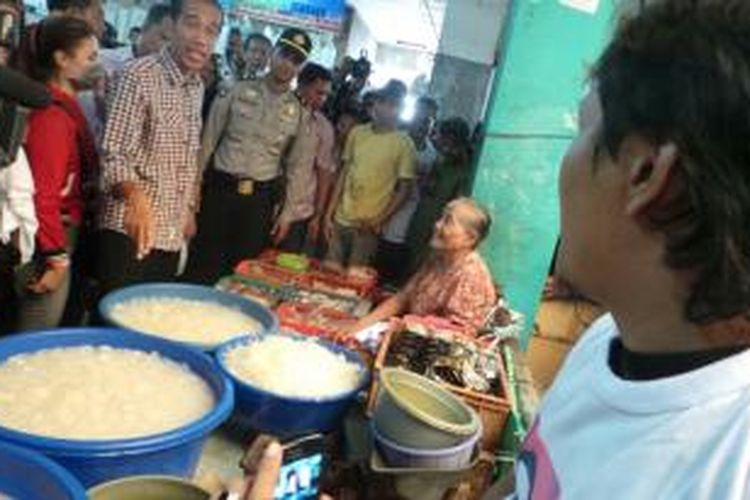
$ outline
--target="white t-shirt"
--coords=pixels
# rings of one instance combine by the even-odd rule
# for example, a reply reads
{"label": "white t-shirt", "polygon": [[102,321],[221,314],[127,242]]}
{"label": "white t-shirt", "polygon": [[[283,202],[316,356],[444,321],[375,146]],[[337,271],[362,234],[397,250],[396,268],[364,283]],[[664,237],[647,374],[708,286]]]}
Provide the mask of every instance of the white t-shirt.
{"label": "white t-shirt", "polygon": [[131,44],[126,46],[113,49],[104,49],[99,52],[99,58],[106,74],[107,78],[112,78],[119,73],[121,73],[128,62],[129,62],[136,58]]}
{"label": "white t-shirt", "polygon": [[413,186],[408,198],[397,212],[393,215],[384,228],[383,233],[383,239],[392,243],[403,244],[406,240],[409,227],[412,218],[419,204],[421,190],[423,187],[424,181],[436,162],[438,153],[429,139],[425,142],[425,146],[421,151],[417,151],[417,160],[416,169],[417,179]]}
{"label": "white t-shirt", "polygon": [[34,182],[28,161],[23,149],[19,149],[15,162],[6,167],[0,169],[0,242],[8,244],[14,231],[19,230],[19,247],[22,262],[28,262],[34,253],[35,245],[35,237],[38,227],[33,197],[34,193]]}
{"label": "white t-shirt", "polygon": [[608,365],[610,343],[619,333],[612,316],[607,315],[593,325],[569,355],[557,379],[544,400],[537,420],[527,436],[516,469],[516,495],[510,498],[541,500],[563,499],[586,500],[679,500],[684,499],[737,500],[750,498],[750,349],[685,374],[649,381],[627,381],[616,376]]}

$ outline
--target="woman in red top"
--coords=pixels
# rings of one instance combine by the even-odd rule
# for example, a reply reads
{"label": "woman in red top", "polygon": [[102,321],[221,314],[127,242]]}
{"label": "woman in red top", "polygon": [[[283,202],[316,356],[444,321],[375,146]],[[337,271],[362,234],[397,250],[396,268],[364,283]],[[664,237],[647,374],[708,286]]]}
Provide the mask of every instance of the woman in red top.
{"label": "woman in red top", "polygon": [[37,259],[33,271],[26,274],[21,284],[23,297],[21,304],[19,330],[55,327],[59,324],[64,308],[70,282],[70,256],[74,248],[77,229],[81,224],[84,207],[81,174],[92,173],[96,162],[94,143],[83,113],[77,102],[74,82],[85,77],[97,61],[97,41],[91,27],[84,21],[69,17],[54,17],[46,20],[40,26],[35,71],[37,78],[47,84],[53,97],[53,104],[47,108],[33,112],[29,117],[26,150],[34,179],[36,192],[34,199],[39,225],[37,236]]}

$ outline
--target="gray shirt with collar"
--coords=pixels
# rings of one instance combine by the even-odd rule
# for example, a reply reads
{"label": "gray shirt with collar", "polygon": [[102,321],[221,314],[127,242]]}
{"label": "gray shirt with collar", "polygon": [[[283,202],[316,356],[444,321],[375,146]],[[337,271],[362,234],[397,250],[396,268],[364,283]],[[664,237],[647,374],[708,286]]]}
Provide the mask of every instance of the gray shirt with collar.
{"label": "gray shirt with collar", "polygon": [[236,83],[230,91],[216,99],[204,128],[200,159],[201,168],[205,169],[213,157],[214,168],[241,179],[250,179],[260,182],[273,180],[282,174],[282,166],[301,125],[302,107],[296,96],[290,90],[280,94],[272,92],[264,80],[244,80]]}

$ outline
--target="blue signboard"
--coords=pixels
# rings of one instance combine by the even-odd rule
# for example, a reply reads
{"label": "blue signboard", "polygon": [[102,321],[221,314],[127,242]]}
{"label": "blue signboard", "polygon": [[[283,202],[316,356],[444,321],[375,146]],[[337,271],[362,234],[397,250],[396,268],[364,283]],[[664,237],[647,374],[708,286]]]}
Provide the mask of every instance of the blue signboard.
{"label": "blue signboard", "polygon": [[329,30],[339,30],[343,22],[345,13],[345,0],[234,0],[232,7],[234,11],[265,21],[310,27]]}

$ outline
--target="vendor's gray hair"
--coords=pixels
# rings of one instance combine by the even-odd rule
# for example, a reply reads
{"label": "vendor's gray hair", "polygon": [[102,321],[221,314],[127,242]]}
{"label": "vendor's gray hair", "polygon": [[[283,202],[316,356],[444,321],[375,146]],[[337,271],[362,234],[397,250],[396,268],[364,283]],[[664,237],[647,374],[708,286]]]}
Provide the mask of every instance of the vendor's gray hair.
{"label": "vendor's gray hair", "polygon": [[476,244],[477,246],[488,236],[492,223],[492,218],[490,212],[483,206],[471,198],[465,197],[460,197],[450,202],[446,208],[453,208],[457,206],[465,206],[471,210],[471,214],[467,217],[461,218],[460,223],[477,236],[477,240]]}

